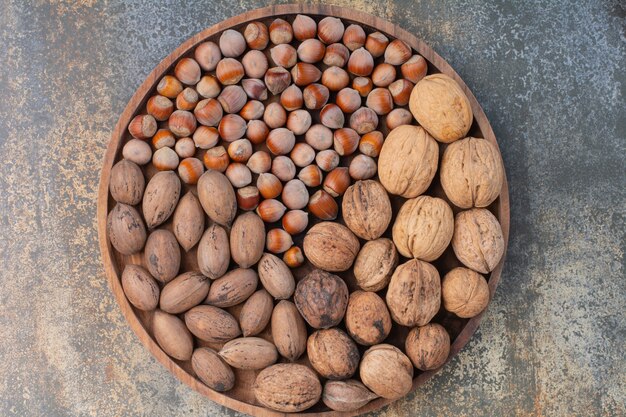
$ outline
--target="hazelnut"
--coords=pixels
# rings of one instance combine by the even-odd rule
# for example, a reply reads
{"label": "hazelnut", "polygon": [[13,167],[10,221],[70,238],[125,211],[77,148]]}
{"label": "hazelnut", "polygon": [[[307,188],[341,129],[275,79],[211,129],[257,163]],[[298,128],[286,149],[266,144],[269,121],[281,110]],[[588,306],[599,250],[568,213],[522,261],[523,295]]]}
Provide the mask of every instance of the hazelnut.
{"label": "hazelnut", "polygon": [[373,158],[378,157],[383,144],[384,140],[383,134],[379,131],[373,131],[363,135],[359,143],[359,151],[363,154],[369,156]]}
{"label": "hazelnut", "polygon": [[315,150],[309,145],[301,142],[296,144],[291,152],[290,157],[294,163],[298,167],[306,167],[314,161],[315,157]]}
{"label": "hazelnut", "polygon": [[384,57],[385,63],[393,65],[401,65],[408,61],[411,56],[411,48],[403,41],[399,39],[394,39],[396,40],[391,41],[385,50]]}
{"label": "hazelnut", "polygon": [[263,151],[257,151],[250,156],[247,163],[248,168],[255,174],[260,174],[268,172],[271,168],[271,156],[267,152]]}
{"label": "hazelnut", "polygon": [[230,162],[229,157],[224,147],[218,146],[207,150],[203,157],[203,161],[206,168],[215,171],[224,172],[227,168]]}
{"label": "hazelnut", "polygon": [[323,63],[328,66],[334,66],[341,67],[345,66],[349,58],[350,52],[346,46],[340,43],[334,43],[326,47],[326,51],[323,59]]}
{"label": "hazelnut", "polygon": [[200,44],[195,48],[194,53],[194,57],[200,66],[204,71],[213,71],[222,57],[221,52],[217,44],[213,42],[208,41]]}
{"label": "hazelnut", "polygon": [[[157,129],[157,123],[154,117],[150,115],[139,115],[134,117],[130,123],[128,129],[130,134],[135,138],[144,140],[152,137],[156,133]],[[195,118],[193,122],[195,128]]]}
{"label": "hazelnut", "polygon": [[505,249],[505,244],[500,224],[494,215],[486,209],[475,209],[460,212],[456,216],[454,224],[454,234],[452,240],[452,245],[455,255],[465,266],[481,273],[487,273],[493,270],[501,260]]}
{"label": "hazelnut", "polygon": [[328,101],[330,94],[329,89],[325,85],[314,83],[305,87],[303,91],[303,97],[304,103],[306,108],[313,110],[321,109]]}
{"label": "hazelnut", "polygon": [[245,91],[241,86],[237,85],[229,85],[224,88],[221,92],[217,99],[225,112],[228,113],[237,113],[243,108],[247,101],[247,95]]}
{"label": "hazelnut", "polygon": [[395,81],[396,77],[396,71],[394,66],[390,64],[386,63],[381,63],[374,68],[372,75],[372,83],[378,87],[387,87]]}
{"label": "hazelnut", "polygon": [[354,291],[350,296],[346,312],[346,328],[351,337],[359,344],[369,346],[380,343],[387,338],[391,330],[392,324],[391,318],[384,300],[374,292]]}
{"label": "hazelnut", "polygon": [[281,93],[290,85],[291,81],[291,73],[284,68],[280,67],[274,67],[267,70],[264,77],[265,84],[266,84],[268,89],[273,95],[277,95]]}
{"label": "hazelnut", "polygon": [[176,65],[174,70],[174,74],[178,80],[184,84],[191,85],[197,84],[200,79],[201,75],[201,70],[199,65],[194,59],[190,58],[182,58]]}
{"label": "hazelnut", "polygon": [[234,162],[229,165],[225,172],[226,177],[230,180],[231,184],[236,188],[240,188],[246,186],[250,184],[252,180],[251,173],[247,166],[241,163]]}
{"label": "hazelnut", "polygon": [[441,294],[440,277],[436,268],[431,264],[417,259],[413,259],[397,267],[390,280],[386,296],[386,300],[393,320],[402,326],[422,326],[428,323],[439,310]]}
{"label": "hazelnut", "polygon": [[350,230],[363,239],[371,240],[379,238],[386,230],[391,220],[392,214],[391,204],[388,196],[385,190],[379,182],[372,180],[367,180],[363,181],[358,181],[347,189],[343,197],[342,208],[343,218]]}
{"label": "hazelnut", "polygon": [[380,181],[389,193],[399,195],[408,198],[414,198],[427,190],[437,170],[439,150],[438,146],[434,139],[421,127],[409,125],[402,125],[391,131],[387,137],[382,147],[378,161],[378,174]]}
{"label": "hazelnut", "polygon": [[[252,78],[241,80],[241,85],[244,91],[249,98],[253,100],[266,100],[268,96],[267,88],[262,80]],[[244,105],[241,110],[246,106]]]}
{"label": "hazelnut", "polygon": [[323,71],[321,78],[321,83],[325,86],[331,91],[338,91],[348,86],[350,82],[350,78],[347,72],[343,68],[336,66],[331,66]]}
{"label": "hazelnut", "polygon": [[261,22],[252,22],[247,25],[244,33],[244,37],[249,48],[253,50],[264,50],[267,46],[269,42],[269,33],[266,25]]}
{"label": "hazelnut", "polygon": [[237,190],[236,195],[238,207],[244,210],[254,210],[258,206],[260,198],[259,191],[255,186],[247,186]]}
{"label": "hazelnut", "polygon": [[302,92],[298,86],[292,84],[288,87],[281,93],[280,102],[283,107],[288,111],[293,111],[299,109],[303,106],[303,97]]}
{"label": "hazelnut", "polygon": [[174,109],[174,105],[171,100],[164,96],[160,95],[155,95],[148,100],[146,105],[147,113],[154,117],[158,121],[163,121],[168,119]]}
{"label": "hazelnut", "polygon": [[293,244],[291,236],[285,231],[281,229],[272,229],[267,233],[266,240],[266,247],[268,251],[278,254],[287,251]]}
{"label": "hazelnut", "polygon": [[256,100],[249,100],[240,111],[239,114],[241,117],[248,121],[261,119],[263,115],[265,110],[265,106],[260,101]]}
{"label": "hazelnut", "polygon": [[286,182],[294,178],[296,172],[296,168],[292,160],[286,156],[281,155],[274,158],[272,165],[271,172],[278,178],[282,181]]}
{"label": "hazelnut", "polygon": [[338,129],[343,127],[345,121],[344,114],[340,108],[335,104],[327,104],[320,110],[320,120],[322,124],[332,129]]}
{"label": "hazelnut", "polygon": [[152,155],[152,151],[150,147],[147,143],[142,140],[136,139],[131,139],[124,145],[123,149],[122,154],[124,158],[139,165],[144,165],[148,163],[151,159]]}
{"label": "hazelnut", "polygon": [[303,87],[316,82],[320,80],[322,73],[315,65],[307,63],[299,62],[292,68],[291,73],[292,79],[296,86]]}
{"label": "hazelnut", "polygon": [[348,168],[344,167],[338,167],[330,171],[324,180],[323,185],[323,189],[327,192],[333,197],[337,197],[344,194],[346,190],[350,185],[351,182]]}
{"label": "hazelnut", "polygon": [[364,155],[358,155],[351,160],[349,167],[349,172],[351,177],[356,180],[365,180],[371,178],[376,175],[377,167],[376,163],[371,157]]}
{"label": "hazelnut", "polygon": [[284,128],[278,128],[270,131],[266,140],[267,148],[275,155],[284,155],[289,153],[293,148],[295,144],[295,136],[293,132],[288,129]]}
{"label": "hazelnut", "polygon": [[172,170],[176,169],[179,163],[179,158],[175,151],[168,147],[164,147],[155,151],[152,157],[152,162],[156,169],[160,171],[165,171]]}
{"label": "hazelnut", "polygon": [[355,130],[359,134],[365,134],[373,131],[377,128],[378,124],[378,115],[371,108],[367,107],[362,107],[357,110],[351,115],[349,123],[351,128]]}
{"label": "hazelnut", "polygon": [[297,179],[292,179],[284,185],[281,198],[283,202],[288,208],[293,210],[300,209],[306,207],[309,200],[309,194],[307,189],[303,182]]}
{"label": "hazelnut", "polygon": [[342,156],[346,156],[350,155],[355,152],[358,147],[359,142],[360,138],[359,134],[351,128],[340,128],[342,129],[335,130],[333,136],[333,140],[334,148],[337,153]]}
{"label": "hazelnut", "polygon": [[366,291],[378,291],[386,287],[398,263],[398,254],[394,244],[390,239],[381,238],[366,242],[360,251],[354,263],[354,273],[357,284],[360,288]]}
{"label": "hazelnut", "polygon": [[321,184],[323,175],[320,168],[316,165],[308,165],[301,169],[298,174],[298,178],[308,187],[314,188]]}
{"label": "hazelnut", "polygon": [[360,25],[352,24],[346,28],[343,37],[343,42],[349,50],[354,51],[364,46],[366,39],[366,35],[364,29]]}
{"label": "hazelnut", "polygon": [[215,99],[208,98],[201,101],[197,104],[194,110],[194,114],[197,120],[201,125],[210,126],[217,126],[221,119],[223,115],[223,111],[222,107],[219,102]]}
{"label": "hazelnut", "polygon": [[292,25],[294,37],[299,41],[305,41],[315,37],[317,32],[317,25],[315,21],[310,17],[305,15],[298,14],[295,18]]}
{"label": "hazelnut", "polygon": [[338,92],[335,101],[337,106],[345,113],[352,113],[358,109],[361,105],[361,98],[358,92],[354,89],[346,87]]}
{"label": "hazelnut", "polygon": [[351,267],[360,248],[360,243],[354,234],[346,227],[338,223],[326,222],[322,222],[313,226],[307,233],[304,239],[303,248],[307,258],[316,267],[330,272],[345,271]]}
{"label": "hazelnut", "polygon": [[312,120],[311,115],[308,111],[300,109],[292,111],[287,118],[287,128],[291,131],[296,135],[300,135],[305,134],[311,125]]}
{"label": "hazelnut", "polygon": [[199,95],[205,98],[216,98],[221,91],[221,87],[216,77],[212,75],[205,75],[199,81],[195,88]]}
{"label": "hazelnut", "polygon": [[216,70],[216,76],[220,83],[224,85],[232,85],[236,84],[243,78],[244,74],[244,68],[242,64],[239,60],[232,58],[223,58],[218,64]]}
{"label": "hazelnut", "polygon": [[385,118],[385,122],[387,129],[392,130],[399,126],[406,125],[410,125],[413,120],[412,114],[407,110],[403,108],[396,108],[389,113]]}
{"label": "hazelnut", "polygon": [[418,55],[414,55],[401,66],[401,71],[404,78],[409,81],[413,83],[417,83],[426,76],[428,68],[428,63],[422,56]]}
{"label": "hazelnut", "polygon": [[193,135],[193,139],[195,146],[201,149],[208,149],[212,148],[218,144],[219,140],[219,135],[218,130],[214,127],[209,127],[201,125],[196,130]]}
{"label": "hazelnut", "polygon": [[292,41],[293,37],[293,31],[291,25],[283,19],[278,18],[273,21],[269,27],[269,33],[270,39],[275,45],[282,44],[288,44]]}
{"label": "hazelnut", "polygon": [[165,147],[174,147],[176,140],[172,132],[167,129],[159,129],[153,136],[151,141],[153,146],[156,150]]}
{"label": "hazelnut", "polygon": [[327,149],[328,150],[323,150],[319,152],[316,156],[315,160],[318,166],[323,170],[327,172],[331,171],[337,167],[339,163],[339,155],[335,150]]}
{"label": "hazelnut", "polygon": [[309,336],[307,343],[307,354],[310,362],[313,367],[322,377],[333,380],[345,379],[351,377],[356,371],[358,367],[360,357],[357,346],[351,338],[343,331],[337,328],[318,330]]}
{"label": "hazelnut", "polygon": [[239,56],[245,51],[246,45],[246,41],[241,33],[235,30],[227,29],[221,35],[219,39],[219,46],[222,53],[224,57],[230,58],[234,58]]}
{"label": "hazelnut", "polygon": [[391,95],[393,99],[394,104],[398,106],[406,106],[409,102],[410,95],[414,86],[414,84],[409,81],[405,79],[399,79],[390,84],[388,88]]}
{"label": "hazelnut", "polygon": [[296,49],[292,46],[288,44],[280,44],[270,49],[270,56],[273,62],[278,66],[286,68],[291,68],[296,64],[297,60],[297,54]]}
{"label": "hazelnut", "polygon": [[379,32],[373,32],[367,36],[365,44],[365,48],[371,53],[373,57],[377,58],[383,55],[389,43],[389,40],[386,36]]}
{"label": "hazelnut", "polygon": [[165,75],[159,82],[157,86],[157,92],[162,95],[171,99],[175,99],[178,95],[184,89],[181,83],[176,77],[169,75]]}
{"label": "hazelnut", "polygon": [[187,184],[196,184],[198,180],[204,171],[204,167],[202,163],[198,158],[189,157],[184,159],[179,163],[178,168],[178,174],[182,181]]}
{"label": "hazelnut", "polygon": [[171,115],[168,120],[168,124],[170,131],[179,137],[187,137],[191,136],[194,132],[197,126],[196,119],[193,114],[187,111],[179,110],[175,110]]}
{"label": "hazelnut", "polygon": [[352,88],[358,92],[361,97],[366,97],[373,88],[373,83],[371,79],[367,77],[357,77],[353,79]]}
{"label": "hazelnut", "polygon": [[421,126],[425,129],[437,140],[444,143],[451,143],[466,136],[472,124],[473,115],[470,103],[462,89],[456,81],[444,74],[433,74],[424,78],[416,84],[410,96],[409,107],[413,115]]}
{"label": "hazelnut", "polygon": [[301,249],[297,246],[293,246],[283,254],[283,262],[291,268],[296,268],[302,266],[304,262],[304,256]]}
{"label": "hazelnut", "polygon": [[328,149],[332,146],[333,142],[333,133],[330,129],[325,126],[320,124],[317,124],[312,126],[306,131],[305,136],[305,140],[310,146],[316,150],[321,151]]}
{"label": "hazelnut", "polygon": [[359,76],[363,77],[368,76],[372,73],[374,66],[374,60],[371,54],[365,48],[361,47],[361,48],[354,50],[350,56],[348,63],[348,71],[355,76]]}
{"label": "hazelnut", "polygon": [[309,200],[308,209],[313,215],[322,220],[333,220],[337,218],[338,210],[338,206],[334,198],[325,191],[323,190],[317,190]]}
{"label": "hazelnut", "polygon": [[246,139],[239,139],[229,144],[228,149],[228,153],[232,161],[239,162],[243,163],[248,161],[248,160],[252,154],[252,145],[250,141]]}
{"label": "hazelnut", "polygon": [[263,52],[258,50],[253,49],[247,52],[243,57],[241,62],[245,71],[246,76],[256,79],[261,79],[265,74],[269,66],[267,58]]}
{"label": "hazelnut", "polygon": [[363,355],[359,370],[360,378],[365,385],[376,394],[381,397],[394,400],[402,397],[409,393],[412,388],[413,376],[413,367],[409,358],[396,347],[388,344],[381,344],[372,346]]}
{"label": "hazelnut", "polygon": [[423,326],[413,328],[409,333],[405,342],[405,350],[408,356],[416,368],[424,371],[436,369],[444,365],[450,353],[450,337],[444,327],[436,323],[430,323]]}
{"label": "hazelnut", "polygon": [[174,149],[180,158],[184,158],[191,157],[195,154],[196,148],[194,141],[190,138],[181,138],[177,141],[176,141]]}
{"label": "hazelnut", "polygon": [[338,42],[342,39],[344,32],[344,26],[342,21],[338,18],[328,16],[324,18],[319,22],[318,27],[318,38],[326,44],[330,44]]}
{"label": "hazelnut", "polygon": [[265,108],[263,120],[270,129],[276,129],[281,127],[285,125],[287,119],[287,115],[285,110],[279,102],[274,102],[268,104]]}
{"label": "hazelnut", "polygon": [[442,301],[445,309],[453,313],[462,318],[470,318],[474,317],[480,313],[487,307],[490,297],[490,293],[488,284],[484,277],[476,272],[467,268],[457,267],[447,273],[442,280]]}
{"label": "hazelnut", "polygon": [[317,39],[306,39],[298,46],[297,53],[299,60],[305,63],[313,64],[321,61],[324,57],[326,49],[325,45]]}
{"label": "hazelnut", "polygon": [[257,182],[257,187],[263,198],[268,199],[272,199],[277,197],[281,194],[282,190],[282,183],[274,174],[270,173],[263,173],[258,176]]}
{"label": "hazelnut", "polygon": [[282,223],[283,229],[292,235],[296,235],[304,231],[308,225],[308,213],[302,210],[290,210],[284,215],[282,219]]}
{"label": "hazelnut", "polygon": [[348,289],[346,284],[340,277],[318,269],[314,269],[298,282],[294,295],[294,302],[299,312],[309,325],[315,329],[328,328],[335,326],[340,323],[344,316],[348,301]]}
{"label": "hazelnut", "polygon": [[219,134],[224,141],[230,142],[234,141],[243,137],[246,131],[247,126],[245,120],[240,116],[236,114],[227,114],[221,119],[219,123],[218,130]]}
{"label": "hazelnut", "polygon": [[442,158],[440,174],[441,184],[447,196],[453,204],[461,208],[482,207],[487,207],[500,195],[504,174],[501,158],[496,147],[486,140],[469,137],[450,144],[446,149]]}
{"label": "hazelnut", "polygon": [[199,100],[198,92],[193,88],[187,86],[176,98],[176,108],[179,110],[185,110],[189,111],[194,110]]}
{"label": "hazelnut", "polygon": [[271,198],[262,201],[258,206],[256,210],[260,218],[267,223],[272,223],[277,221],[281,219],[286,210],[284,204],[277,200]]}
{"label": "hazelnut", "polygon": [[264,142],[269,134],[269,129],[265,123],[261,120],[250,120],[247,125],[246,135],[249,140],[254,144],[260,144]]}
{"label": "hazelnut", "polygon": [[448,246],[452,238],[454,230],[454,219],[452,210],[446,202],[439,198],[427,196],[420,196],[416,198],[407,200],[398,212],[393,228],[393,240],[401,255],[405,257],[411,257],[431,262],[440,257]]}
{"label": "hazelnut", "polygon": [[384,115],[390,112],[393,108],[393,99],[388,89],[384,88],[374,88],[367,97],[366,102],[366,106],[371,109],[375,111],[379,115]]}

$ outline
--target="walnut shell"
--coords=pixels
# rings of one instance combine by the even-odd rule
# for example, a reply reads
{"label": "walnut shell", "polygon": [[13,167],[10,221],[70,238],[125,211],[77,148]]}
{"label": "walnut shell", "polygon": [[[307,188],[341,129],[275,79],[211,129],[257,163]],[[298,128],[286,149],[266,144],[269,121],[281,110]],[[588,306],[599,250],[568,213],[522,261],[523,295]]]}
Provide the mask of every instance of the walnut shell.
{"label": "walnut shell", "polygon": [[264,406],[276,411],[285,412],[299,412],[311,407],[320,400],[322,389],[321,384],[317,376],[311,369],[304,365],[283,363],[274,365],[264,369],[257,375],[253,389],[256,399]]}
{"label": "walnut shell", "polygon": [[303,354],[306,349],[307,337],[307,330],[305,322],[293,302],[285,300],[281,300],[275,307],[272,313],[271,321],[272,337],[279,353],[284,357],[291,361],[295,361]]}
{"label": "walnut shell", "polygon": [[329,328],[337,325],[342,319],[345,313],[348,301],[348,289],[346,284],[342,279],[337,276],[321,270],[317,269],[312,271],[304,278],[298,282],[294,296],[294,302],[299,312],[309,325],[317,329],[322,328]]}
{"label": "walnut shell", "polygon": [[235,220],[231,229],[230,236],[230,251],[232,259],[242,268],[248,268],[257,263],[263,254],[263,250],[265,245],[265,225],[262,219],[255,213],[249,211],[238,216]]}
{"label": "walnut shell", "polygon": [[232,222],[236,215],[237,209],[236,195],[231,183],[225,175],[215,170],[207,170],[200,178],[197,183],[198,196],[204,210],[211,220],[221,225],[227,226]]}
{"label": "walnut shell", "polygon": [[356,371],[358,367],[360,357],[358,349],[353,340],[343,331],[337,328],[333,328],[316,331],[309,336],[307,343],[307,352],[309,360],[314,369],[323,377],[328,379],[335,380],[345,379],[351,377]]}
{"label": "walnut shell", "polygon": [[172,280],[179,272],[181,261],[181,257],[180,248],[176,239],[171,231],[163,229],[159,229],[153,231],[148,237],[145,245],[144,254],[144,259],[148,270],[153,277],[162,283],[166,283]]}
{"label": "walnut shell", "polygon": [[228,364],[237,369],[250,370],[259,370],[267,367],[275,363],[278,358],[278,353],[275,346],[271,342],[259,337],[242,337],[227,342],[218,353]]}
{"label": "walnut shell", "polygon": [[496,147],[487,140],[468,137],[448,145],[443,155],[440,172],[440,181],[446,195],[452,203],[461,208],[487,207],[499,196],[504,176],[504,170],[501,158]]}
{"label": "walnut shell", "polygon": [[442,366],[446,361],[450,352],[450,337],[444,327],[439,324],[434,323],[430,323],[423,326],[413,328],[409,333],[405,342],[405,350],[415,367],[423,371],[436,369]]}
{"label": "walnut shell", "polygon": [[264,288],[276,299],[286,299],[292,296],[295,289],[295,281],[292,273],[288,266],[279,258],[272,254],[266,253],[262,255],[257,267],[259,277]]}
{"label": "walnut shell", "polygon": [[147,311],[155,310],[159,302],[159,295],[160,291],[157,283],[147,270],[138,265],[127,264],[125,267],[121,277],[121,282],[123,290],[130,303],[140,310]]}
{"label": "walnut shell", "polygon": [[380,181],[389,193],[399,195],[406,198],[413,198],[425,192],[431,184],[437,170],[439,154],[439,148],[436,141],[422,127],[409,125],[401,125],[390,132],[384,142],[378,160],[378,173]]}
{"label": "walnut shell", "polygon": [[184,317],[185,323],[190,332],[199,339],[212,343],[224,343],[237,337],[242,333],[235,318],[228,312],[220,308],[207,305],[198,305],[185,313]]}
{"label": "walnut shell", "polygon": [[502,258],[505,245],[501,227],[498,221],[494,215],[486,209],[471,209],[457,214],[455,220],[454,234],[452,240],[452,246],[457,258],[467,267],[482,273],[487,273],[493,270],[498,264]]}
{"label": "walnut shell", "polygon": [[395,271],[389,284],[386,299],[391,315],[394,321],[404,326],[421,326],[427,324],[439,310],[441,293],[440,277],[436,267],[426,262],[415,259],[398,266]]}
{"label": "walnut shell", "polygon": [[441,256],[451,241],[454,230],[454,217],[452,209],[443,199],[427,196],[421,196],[405,202],[399,211],[392,229],[393,240],[400,254],[409,258],[415,258],[431,262],[435,260]]}
{"label": "walnut shell", "polygon": [[330,222],[322,222],[313,226],[307,233],[304,238],[303,247],[307,259],[316,267],[330,272],[345,271],[351,267],[360,248],[360,243],[354,234],[346,227],[338,223]]}
{"label": "walnut shell", "polygon": [[413,370],[413,366],[410,360],[404,353],[394,346],[387,344],[381,344],[370,347],[363,355],[360,367],[360,378],[365,385],[376,394],[381,397],[394,400],[404,396],[412,389]]}
{"label": "walnut shell", "polygon": [[189,190],[180,200],[172,216],[172,229],[176,238],[183,249],[187,252],[200,241],[204,231],[204,225],[205,219],[204,212],[197,197]]}
{"label": "walnut shell", "polygon": [[418,122],[422,126],[437,140],[444,143],[449,143],[462,138],[466,136],[472,124],[473,114],[469,100],[458,83],[448,76],[443,74],[434,74],[425,77],[416,84],[412,91],[409,102],[409,109]]}
{"label": "walnut shell", "polygon": [[143,248],[146,241],[146,229],[142,220],[141,216],[134,207],[118,202],[107,216],[107,234],[113,247],[119,252],[124,255],[131,255],[138,252]]}
{"label": "walnut shell", "polygon": [[180,360],[185,361],[191,358],[193,350],[193,337],[183,322],[177,316],[166,313],[160,310],[156,310],[153,317],[152,326],[154,338],[165,353],[174,358]]}
{"label": "walnut shell", "polygon": [[354,263],[354,273],[357,284],[360,288],[366,291],[378,291],[387,286],[392,275],[398,263],[398,254],[395,245],[390,239],[384,238],[365,242]]}
{"label": "walnut shell", "polygon": [[381,343],[390,334],[392,323],[390,315],[384,300],[374,292],[356,291],[350,294],[345,320],[347,330],[351,337],[359,344],[369,346]]}
{"label": "walnut shell", "polygon": [[446,274],[442,281],[442,299],[444,307],[447,311],[451,312],[462,318],[470,318],[476,316],[486,308],[490,299],[490,293],[488,284],[485,278],[476,272],[467,268],[457,267]]}
{"label": "walnut shell", "polygon": [[343,381],[327,381],[323,390],[322,397],[323,403],[333,410],[345,412],[357,410],[378,397],[360,382],[356,380],[345,380]]}
{"label": "walnut shell", "polygon": [[214,281],[209,291],[205,302],[210,305],[223,308],[233,306],[241,303],[248,299],[255,291],[258,284],[258,274],[252,269],[237,268],[231,271]]}
{"label": "walnut shell", "polygon": [[135,163],[127,160],[121,160],[112,167],[110,174],[110,192],[112,197],[118,202],[130,205],[136,205],[141,201],[145,186],[145,179],[141,170]]}
{"label": "walnut shell", "polygon": [[200,380],[210,388],[219,392],[223,392],[232,389],[235,383],[235,376],[229,365],[225,363],[223,359],[213,350],[207,347],[201,347],[196,349],[193,353],[191,361],[192,368]]}
{"label": "walnut shell", "polygon": [[264,290],[258,290],[248,298],[242,307],[239,318],[240,325],[244,337],[256,335],[262,332],[267,326],[269,324],[273,309],[273,300],[270,294]]}
{"label": "walnut shell", "polygon": [[343,219],[350,230],[359,237],[369,240],[377,239],[383,234],[389,225],[392,215],[392,210],[390,201],[387,193],[383,186],[378,182],[373,180],[365,180],[356,182],[345,190],[342,205]]}
{"label": "walnut shell", "polygon": [[142,211],[148,228],[151,229],[163,223],[169,218],[176,208],[180,196],[181,188],[181,182],[177,174],[172,171],[161,171],[154,175],[148,183],[145,189],[142,204]]}
{"label": "walnut shell", "polygon": [[161,293],[160,302],[160,309],[171,314],[180,314],[201,303],[205,298],[209,291],[210,284],[208,279],[199,272],[191,271],[180,275],[165,285]]}
{"label": "walnut shell", "polygon": [[214,280],[224,275],[228,269],[230,261],[229,237],[225,229],[216,223],[212,223],[205,231],[198,245],[197,254],[197,261],[200,271],[209,278]]}

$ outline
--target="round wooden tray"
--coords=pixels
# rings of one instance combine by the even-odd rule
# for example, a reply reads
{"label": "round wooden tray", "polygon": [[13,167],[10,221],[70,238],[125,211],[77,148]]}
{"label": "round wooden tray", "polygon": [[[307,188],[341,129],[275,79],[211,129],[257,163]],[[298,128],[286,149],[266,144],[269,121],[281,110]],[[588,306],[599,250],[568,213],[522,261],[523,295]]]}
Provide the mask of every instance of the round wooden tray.
{"label": "round wooden tray", "polygon": [[[475,120],[469,135],[484,138],[497,145],[493,131],[483,111],[473,95],[459,76],[444,60],[422,41],[399,27],[372,15],[350,9],[333,6],[311,5],[279,5],[254,10],[221,22],[190,38],[170,54],[152,71],[133,96],[120,117],[114,130],[104,158],[99,187],[97,218],[101,253],[109,284],[126,319],[141,341],[162,364],[179,379],[208,398],[229,408],[255,416],[277,416],[285,414],[272,411],[256,404],[251,388],[256,373],[249,371],[236,371],[237,384],[233,390],[225,393],[215,392],[200,382],[194,375],[188,362],[180,362],[172,359],[163,351],[151,336],[152,314],[135,309],[130,305],[121,287],[120,273],[127,263],[143,264],[142,253],[124,257],[110,246],[106,230],[107,215],[115,203],[109,196],[109,181],[112,166],[120,159],[122,146],[129,137],[127,130],[130,120],[143,109],[147,100],[154,92],[157,84],[163,75],[171,71],[176,62],[183,56],[188,56],[199,43],[208,40],[217,41],[221,32],[229,28],[243,29],[248,22],[259,20],[268,24],[277,16],[291,21],[299,13],[310,15],[318,20],[326,16],[340,17],[345,22],[359,23],[368,31],[376,30],[404,41],[429,62],[429,73],[442,72],[456,80],[463,89],[470,101]],[[459,318],[446,312],[442,309],[433,320],[444,325],[450,334],[453,343],[448,361],[462,349],[478,327],[482,314],[469,320]],[[500,196],[489,208],[500,221],[506,245],[509,233],[509,202],[507,182],[505,177]],[[346,416],[356,415],[381,408],[392,401],[380,398],[352,413],[329,412],[321,403],[301,415]],[[448,270],[460,264],[449,249],[435,264],[439,270]],[[487,278],[492,298],[500,277],[505,256]],[[421,385],[437,371],[418,372],[413,380],[413,390]],[[194,249],[182,257],[182,269],[193,268],[195,253]],[[387,342],[399,344],[406,335],[394,331]],[[428,192],[445,198],[438,184],[434,184]],[[307,271],[305,267],[295,273],[297,279]],[[353,277],[344,277],[351,288]],[[398,200],[393,202],[396,208],[402,202]],[[148,168],[146,175],[151,176]]]}

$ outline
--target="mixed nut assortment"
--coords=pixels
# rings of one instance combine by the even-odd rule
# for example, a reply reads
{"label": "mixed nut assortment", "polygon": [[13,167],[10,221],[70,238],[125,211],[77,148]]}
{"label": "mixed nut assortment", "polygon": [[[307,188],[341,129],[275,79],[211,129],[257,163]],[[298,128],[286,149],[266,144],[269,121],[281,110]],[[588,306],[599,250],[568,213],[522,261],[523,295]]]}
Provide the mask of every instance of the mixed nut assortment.
{"label": "mixed nut assortment", "polygon": [[[354,411],[376,398],[398,399],[410,391],[415,370],[431,370],[442,366],[449,356],[451,337],[443,325],[432,320],[442,308],[461,318],[472,318],[485,309],[491,297],[485,276],[500,262],[505,246],[499,221],[487,208],[498,198],[505,173],[497,148],[483,138],[467,137],[473,122],[472,108],[460,85],[444,74],[428,74],[428,63],[404,42],[333,17],[316,20],[303,14],[291,20],[275,19],[268,25],[254,21],[237,30],[225,30],[216,42],[202,42],[159,82],[143,113],[131,119],[121,158],[110,171],[110,195],[116,203],[108,215],[107,230],[112,247],[127,258],[120,282],[131,305],[152,314],[150,333],[165,353],[186,364],[205,385],[220,392],[234,388],[241,372],[254,372],[254,396],[259,405],[282,412],[299,412],[321,402],[336,411]],[[458,268],[443,272],[433,264],[446,253],[456,256]],[[402,345],[388,338],[393,329],[406,329]]]}

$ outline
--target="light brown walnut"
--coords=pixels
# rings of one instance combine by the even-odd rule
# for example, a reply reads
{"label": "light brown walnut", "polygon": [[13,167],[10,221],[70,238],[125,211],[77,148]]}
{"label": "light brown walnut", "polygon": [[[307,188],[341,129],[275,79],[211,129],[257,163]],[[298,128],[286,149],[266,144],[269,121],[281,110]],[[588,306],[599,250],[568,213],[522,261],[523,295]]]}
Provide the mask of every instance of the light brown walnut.
{"label": "light brown walnut", "polygon": [[473,209],[461,212],[456,215],[454,233],[452,240],[452,247],[458,259],[466,266],[476,271],[483,273],[487,273],[493,270],[500,261],[504,253],[504,240],[501,227],[497,219],[492,213],[485,209]]}
{"label": "light brown walnut", "polygon": [[354,273],[358,286],[365,291],[378,291],[387,286],[392,275],[398,263],[398,253],[394,244],[390,239],[385,238],[375,239],[364,244],[357,257],[354,264]]}
{"label": "light brown walnut", "polygon": [[471,269],[461,267],[457,267],[447,273],[442,281],[442,299],[444,308],[448,311],[453,313],[462,318],[470,318],[476,316],[486,308],[489,302],[490,296],[488,283],[484,277]]}
{"label": "light brown walnut", "polygon": [[373,180],[367,180],[356,182],[347,189],[343,197],[342,208],[343,217],[346,224],[356,235],[364,239],[370,240],[379,238],[385,232],[392,218],[392,210],[390,201],[387,193],[383,186],[378,182]]}

